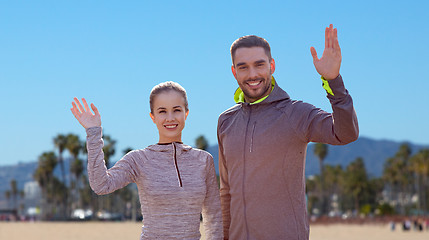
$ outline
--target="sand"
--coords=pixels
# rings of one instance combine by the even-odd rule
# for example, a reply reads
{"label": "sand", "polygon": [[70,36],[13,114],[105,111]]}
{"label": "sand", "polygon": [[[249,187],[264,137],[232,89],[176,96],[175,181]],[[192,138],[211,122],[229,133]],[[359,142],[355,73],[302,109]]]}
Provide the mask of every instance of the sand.
{"label": "sand", "polygon": [[[27,222],[23,223],[13,222],[0,222],[0,240],[22,240],[26,239],[37,240],[126,240],[138,240],[140,235],[141,227],[141,223],[121,222]],[[419,232],[416,231],[404,232],[401,229],[391,232],[388,225],[372,225],[366,224],[362,225],[342,224],[333,224],[331,225],[312,225],[310,232],[310,240],[368,240],[425,240],[429,239],[429,231]]]}
{"label": "sand", "polygon": [[360,225],[356,224],[333,224],[329,225],[310,225],[310,240],[379,240],[429,240],[429,231],[425,231],[421,232],[417,231],[402,231],[402,229],[397,229],[401,226],[397,225],[395,231],[390,231],[389,225],[383,224],[376,225],[364,224]]}

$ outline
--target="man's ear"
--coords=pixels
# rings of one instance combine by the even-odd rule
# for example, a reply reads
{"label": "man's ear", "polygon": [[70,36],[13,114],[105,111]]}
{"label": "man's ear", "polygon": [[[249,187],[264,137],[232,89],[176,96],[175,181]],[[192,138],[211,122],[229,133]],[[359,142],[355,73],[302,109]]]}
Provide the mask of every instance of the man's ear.
{"label": "man's ear", "polygon": [[270,69],[271,75],[274,73],[275,69],[275,62],[273,58],[272,58],[270,62]]}
{"label": "man's ear", "polygon": [[234,65],[232,65],[231,68],[231,70],[235,78],[236,78],[236,71]]}
{"label": "man's ear", "polygon": [[155,124],[155,122],[154,118],[156,118],[154,116],[151,112],[149,113],[150,117]]}

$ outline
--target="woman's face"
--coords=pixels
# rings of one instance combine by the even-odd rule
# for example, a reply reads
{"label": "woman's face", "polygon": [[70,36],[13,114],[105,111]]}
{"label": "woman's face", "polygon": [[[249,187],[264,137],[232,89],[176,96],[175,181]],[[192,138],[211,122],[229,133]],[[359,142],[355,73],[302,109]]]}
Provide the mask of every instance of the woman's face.
{"label": "woman's face", "polygon": [[185,121],[189,112],[185,108],[185,100],[182,95],[178,92],[173,90],[168,90],[160,93],[155,96],[153,106],[153,113],[150,113],[150,116],[156,125],[158,129],[159,135],[159,143],[181,142],[181,135],[182,131],[185,126]]}

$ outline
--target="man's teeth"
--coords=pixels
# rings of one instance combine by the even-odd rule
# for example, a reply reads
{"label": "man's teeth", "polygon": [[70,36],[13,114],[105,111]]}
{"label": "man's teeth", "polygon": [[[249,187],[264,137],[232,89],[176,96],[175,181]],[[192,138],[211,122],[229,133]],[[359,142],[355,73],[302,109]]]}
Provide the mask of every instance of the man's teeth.
{"label": "man's teeth", "polygon": [[252,81],[250,82],[246,82],[251,86],[256,86],[260,84],[262,82],[260,81]]}

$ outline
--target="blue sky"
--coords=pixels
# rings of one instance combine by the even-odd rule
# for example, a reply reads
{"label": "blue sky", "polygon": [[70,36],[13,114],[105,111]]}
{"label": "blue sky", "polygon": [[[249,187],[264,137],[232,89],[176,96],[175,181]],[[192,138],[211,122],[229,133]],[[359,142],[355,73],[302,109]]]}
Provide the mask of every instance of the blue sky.
{"label": "blue sky", "polygon": [[279,84],[293,99],[302,100],[329,111],[330,106],[311,58],[310,47],[314,45],[320,56],[324,46],[324,28],[332,22],[337,29],[343,57],[341,72],[346,86],[353,98],[358,116],[361,136],[429,145],[429,78],[427,72],[429,68],[429,18],[427,13],[428,1],[365,1],[292,1],[0,1],[0,95],[2,99],[0,118],[0,166],[36,160],[41,153],[54,150],[52,139],[58,134],[76,133],[84,140],[85,132],[70,112],[72,97],[84,97],[99,108],[105,133],[117,140],[117,161],[126,147],[141,148],[157,142],[158,138],[156,127],[149,118],[148,96],[152,87],[158,83],[170,80],[179,82],[188,92],[190,112],[183,135],[183,142],[194,146],[196,136],[204,135],[211,144],[216,144],[216,127],[219,114],[234,104],[232,96],[238,85],[230,72],[231,61],[228,49],[234,40],[244,35],[255,34],[265,38],[269,41],[276,64],[275,76]]}

